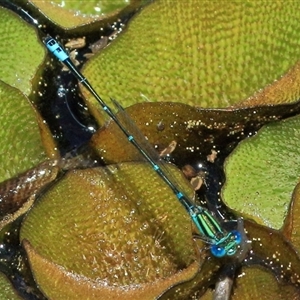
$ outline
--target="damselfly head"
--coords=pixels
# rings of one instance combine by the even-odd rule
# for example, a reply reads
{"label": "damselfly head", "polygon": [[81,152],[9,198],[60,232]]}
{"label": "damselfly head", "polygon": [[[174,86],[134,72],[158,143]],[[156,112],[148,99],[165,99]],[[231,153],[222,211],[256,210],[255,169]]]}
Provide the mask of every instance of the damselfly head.
{"label": "damselfly head", "polygon": [[217,243],[213,245],[212,245],[210,249],[212,254],[216,257],[232,256],[236,253],[238,249],[238,245],[240,245],[242,241],[242,237],[239,231],[235,230],[229,233],[226,237],[222,239]]}

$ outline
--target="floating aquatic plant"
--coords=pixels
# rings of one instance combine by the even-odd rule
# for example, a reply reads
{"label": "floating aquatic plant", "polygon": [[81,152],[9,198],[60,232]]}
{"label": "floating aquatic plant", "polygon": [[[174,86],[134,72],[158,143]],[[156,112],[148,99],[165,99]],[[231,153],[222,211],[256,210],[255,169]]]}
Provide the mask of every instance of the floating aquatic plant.
{"label": "floating aquatic plant", "polygon": [[[12,234],[12,228],[21,228],[20,240],[26,254],[15,244],[17,254],[0,253],[1,264],[10,267],[11,257],[28,258],[36,285],[26,287],[33,299],[43,299],[37,291],[37,285],[46,297],[56,299],[90,298],[188,299],[211,296],[211,287],[215,286],[215,296],[227,296],[231,293],[232,299],[261,297],[263,281],[268,287],[268,299],[299,298],[300,263],[297,251],[299,247],[298,222],[298,189],[297,144],[297,117],[278,121],[299,114],[298,70],[299,32],[298,12],[293,3],[232,3],[191,1],[184,4],[172,1],[154,1],[145,6],[132,19],[125,30],[105,49],[97,54],[85,65],[84,73],[104,98],[115,97],[125,106],[147,101],[159,103],[143,103],[129,107],[128,112],[159,153],[168,153],[167,157],[183,169],[187,164],[192,169],[202,163],[203,186],[198,195],[202,204],[233,218],[244,216],[249,250],[241,260],[215,259],[209,254],[208,247],[203,241],[193,241],[193,229],[188,215],[163,183],[140,161],[138,154],[127,146],[128,142],[117,132],[113,123],[107,124],[94,135],[89,143],[93,150],[73,157],[73,152],[62,158],[57,154],[57,147],[64,154],[62,138],[53,128],[51,134],[38,112],[54,89],[68,91],[75,90],[70,81],[61,81],[60,65],[46,56],[38,37],[46,32],[59,35],[64,43],[80,36],[88,46],[104,35],[106,24],[128,18],[140,5],[141,1],[132,1],[131,5],[104,18],[78,16],[62,7],[48,3],[20,1],[19,5],[46,26],[39,29],[39,33],[7,9],[0,8],[2,34],[0,56],[2,64],[1,78],[2,128],[2,182],[2,200],[11,192],[20,196],[20,201],[2,201],[1,216],[6,225],[31,208],[21,226],[19,220],[2,230],[3,249],[12,244],[3,238],[3,233]],[[223,205],[218,195],[223,181],[217,176],[213,186],[208,179],[215,176],[210,167],[221,166],[227,156],[223,197],[230,209]],[[86,102],[98,124],[104,124],[99,108],[86,93]],[[235,281],[235,290],[219,292],[218,287],[230,273]],[[261,189],[267,172],[277,188]],[[267,198],[271,200],[265,205],[269,215],[253,214]],[[171,169],[182,185],[190,188],[176,168]],[[68,108],[78,125],[89,131],[75,114]],[[255,134],[264,125],[272,121],[253,138],[246,139],[234,150],[240,141]],[[1,277],[5,282],[1,296],[13,287]],[[108,31],[111,41],[116,25],[110,24]],[[275,200],[281,209],[279,214],[273,214]],[[53,119],[60,119],[64,111],[58,110]],[[281,185],[284,192],[284,202],[276,201],[281,195]],[[68,18],[58,18],[55,12],[59,11]],[[82,14],[91,12],[72,6]],[[99,167],[100,156],[107,165]],[[83,59],[75,53],[74,58],[80,63]],[[26,185],[30,178],[38,185]],[[215,109],[232,105],[237,108]],[[8,267],[0,270],[9,275]],[[270,162],[267,169],[262,162]],[[20,212],[20,203],[26,207]]]}

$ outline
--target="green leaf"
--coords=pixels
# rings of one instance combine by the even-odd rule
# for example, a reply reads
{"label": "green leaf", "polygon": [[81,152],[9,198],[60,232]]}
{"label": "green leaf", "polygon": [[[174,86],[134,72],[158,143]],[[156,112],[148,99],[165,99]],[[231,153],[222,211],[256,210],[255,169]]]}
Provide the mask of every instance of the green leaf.
{"label": "green leaf", "polygon": [[30,26],[18,16],[10,11],[0,7],[0,57],[1,55],[0,64],[0,79],[6,83],[18,89],[27,95],[29,95],[32,90],[32,82],[40,64],[41,64],[44,58],[45,50],[43,46],[38,42],[36,32],[34,28]]}
{"label": "green leaf", "polygon": [[[58,167],[53,167],[52,163],[45,161],[49,158],[57,158],[58,155],[53,138],[48,128],[28,99],[18,90],[0,81],[0,108],[1,112],[0,117],[1,128],[0,135],[0,162],[1,166],[0,173],[0,228],[15,219],[29,208],[33,201],[26,201],[30,195],[35,193],[48,182],[54,180],[58,171]],[[39,164],[39,168],[34,168]]]}
{"label": "green leaf", "polygon": [[[29,243],[25,239],[24,244],[30,261],[31,267],[34,272],[35,278],[45,295],[52,299],[65,299],[80,300],[84,299],[95,300],[105,300],[109,299],[124,300],[138,299],[149,300],[157,299],[156,297],[160,292],[173,284],[190,277],[197,273],[199,266],[197,261],[186,269],[176,274],[165,279],[155,281],[151,283],[136,285],[131,288],[127,289],[121,286],[108,286],[105,281],[98,280],[94,281],[89,278],[70,272],[39,255],[39,253],[34,250]],[[177,300],[182,300],[187,299],[174,296],[172,299]]]}
{"label": "green leaf", "polygon": [[240,143],[227,160],[225,164],[226,181],[222,191],[224,201],[232,208],[254,219],[258,222],[266,225],[270,227],[279,229],[283,224],[291,198],[293,190],[299,179],[300,169],[300,158],[299,154],[300,140],[300,117],[298,116],[283,121],[267,125],[260,130],[256,136],[247,139]]}
{"label": "green leaf", "polygon": [[[0,135],[0,182],[3,181],[31,168],[50,157],[54,157],[57,155],[54,143],[49,131],[32,105],[24,95],[16,89],[0,81],[0,108],[1,112],[0,117],[1,130]],[[44,145],[49,146],[48,150],[45,149]]]}
{"label": "green leaf", "polygon": [[[200,263],[192,264],[195,259],[195,246],[192,239],[191,222],[190,218],[171,190],[162,182],[148,165],[140,164],[121,164],[103,168],[76,170],[70,172],[44,195],[28,214],[21,228],[21,240],[29,240],[25,244],[36,280],[48,297],[52,298],[58,294],[65,295],[70,292],[70,287],[47,280],[55,273],[59,278],[67,276],[74,287],[84,285],[86,281],[96,286],[99,291],[107,292],[108,287],[113,295],[119,294],[124,297],[136,292],[138,296],[145,289],[144,299],[148,299],[148,294],[159,295],[171,285],[184,279],[179,274],[183,270],[188,278],[195,273]],[[189,195],[194,194],[180,172],[176,173],[174,168],[168,168],[182,184]],[[142,289],[136,288],[137,284]],[[74,281],[75,276],[78,280]]]}
{"label": "green leaf", "polygon": [[[300,28],[298,2],[275,2],[271,3],[256,1],[183,1],[163,0],[155,1],[146,7],[132,20],[124,34],[110,46],[89,61],[84,68],[84,73],[98,92],[106,99],[113,97],[119,101],[126,107],[134,103],[149,101],[167,101],[178,102],[205,107],[227,107],[251,96],[257,91],[278,79],[286,72],[295,65],[300,54]],[[295,101],[300,94],[296,89],[291,101]],[[95,101],[88,95],[91,102]]]}

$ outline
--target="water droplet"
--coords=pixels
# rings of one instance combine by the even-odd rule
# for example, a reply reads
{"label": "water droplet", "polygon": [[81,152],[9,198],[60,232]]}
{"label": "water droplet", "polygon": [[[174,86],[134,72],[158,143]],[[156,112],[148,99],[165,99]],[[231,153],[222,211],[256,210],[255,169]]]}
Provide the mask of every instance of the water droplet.
{"label": "water droplet", "polygon": [[65,96],[67,91],[65,91],[67,90],[62,87],[59,87],[57,91],[58,98],[59,96],[61,98]]}

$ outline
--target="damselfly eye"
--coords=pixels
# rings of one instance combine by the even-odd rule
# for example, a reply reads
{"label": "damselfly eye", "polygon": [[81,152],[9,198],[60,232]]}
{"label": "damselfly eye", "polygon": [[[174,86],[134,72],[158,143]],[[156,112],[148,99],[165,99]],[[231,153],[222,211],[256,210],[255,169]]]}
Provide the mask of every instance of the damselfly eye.
{"label": "damselfly eye", "polygon": [[237,245],[239,245],[241,243],[242,239],[241,233],[239,231],[235,230],[233,231],[232,232],[232,233],[234,237],[234,239]]}
{"label": "damselfly eye", "polygon": [[224,247],[220,247],[219,245],[212,245],[210,249],[212,254],[216,257],[222,257],[226,255],[226,251]]}

